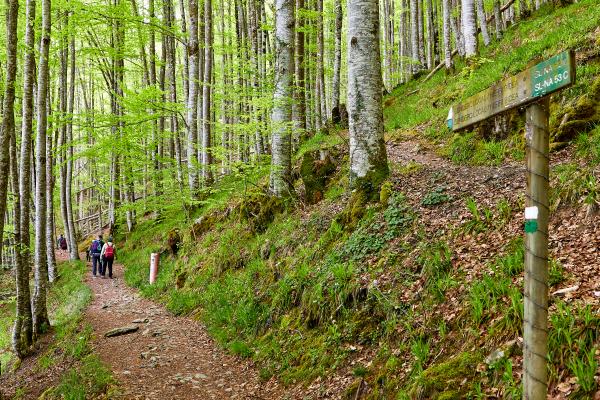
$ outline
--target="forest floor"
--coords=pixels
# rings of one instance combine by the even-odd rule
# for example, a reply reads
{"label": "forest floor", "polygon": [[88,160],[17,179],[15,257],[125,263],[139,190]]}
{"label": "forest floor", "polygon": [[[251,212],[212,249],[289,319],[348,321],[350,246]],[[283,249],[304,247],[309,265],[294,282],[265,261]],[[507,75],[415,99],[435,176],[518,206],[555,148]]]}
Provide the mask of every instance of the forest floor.
{"label": "forest floor", "polygon": [[[228,355],[212,340],[201,324],[188,318],[172,316],[165,308],[139,296],[133,289],[127,287],[123,279],[123,265],[115,264],[115,279],[92,278],[90,273],[86,280],[93,292],[93,300],[85,314],[85,318],[94,329],[95,337],[93,343],[94,351],[110,368],[118,384],[117,394],[112,398],[135,399],[274,399],[281,398],[283,391],[274,380],[265,383],[260,381],[257,371],[249,361]],[[108,338],[103,335],[110,329],[134,325],[140,329],[134,333]]]}

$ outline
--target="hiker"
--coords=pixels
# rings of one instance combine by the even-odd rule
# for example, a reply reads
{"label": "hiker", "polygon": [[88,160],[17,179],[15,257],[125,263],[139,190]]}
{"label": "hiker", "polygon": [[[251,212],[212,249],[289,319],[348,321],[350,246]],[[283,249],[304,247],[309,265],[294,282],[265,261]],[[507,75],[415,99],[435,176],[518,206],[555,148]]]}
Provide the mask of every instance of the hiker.
{"label": "hiker", "polygon": [[113,278],[112,274],[112,270],[113,262],[116,256],[116,248],[113,242],[113,238],[109,236],[107,243],[105,243],[102,249],[101,256],[103,263],[103,267],[104,265],[102,276],[105,277],[106,267],[108,267],[108,276],[111,280]]}
{"label": "hiker", "polygon": [[60,250],[64,251],[68,249],[66,238],[61,233],[57,241],[57,248]]}
{"label": "hiker", "polygon": [[93,240],[90,246],[89,251],[91,255],[92,261],[92,272],[94,279],[96,276],[97,271],[99,275],[103,275],[103,266],[101,257],[101,253],[104,245],[103,236],[100,234],[97,239]]}

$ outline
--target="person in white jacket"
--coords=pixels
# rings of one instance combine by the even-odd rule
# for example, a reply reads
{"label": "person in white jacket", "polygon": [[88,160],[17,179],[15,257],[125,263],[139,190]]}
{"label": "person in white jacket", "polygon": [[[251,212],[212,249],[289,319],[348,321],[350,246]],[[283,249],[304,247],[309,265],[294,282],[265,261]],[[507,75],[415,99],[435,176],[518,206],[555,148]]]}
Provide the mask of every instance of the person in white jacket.
{"label": "person in white jacket", "polygon": [[108,276],[111,280],[113,277],[112,270],[113,262],[116,256],[116,248],[113,241],[113,237],[109,237],[107,242],[103,245],[101,253],[101,258],[103,261],[102,277],[105,278],[106,276],[106,270],[108,266]]}

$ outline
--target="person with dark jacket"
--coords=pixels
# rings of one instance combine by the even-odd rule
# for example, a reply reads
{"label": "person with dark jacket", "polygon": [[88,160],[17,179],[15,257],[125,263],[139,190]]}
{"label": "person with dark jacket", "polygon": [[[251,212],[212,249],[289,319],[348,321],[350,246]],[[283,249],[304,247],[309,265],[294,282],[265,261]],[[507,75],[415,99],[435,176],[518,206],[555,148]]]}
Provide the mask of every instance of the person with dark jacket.
{"label": "person with dark jacket", "polygon": [[92,261],[92,272],[94,279],[98,273],[99,275],[103,275],[103,266],[101,256],[102,251],[104,244],[103,240],[103,236],[100,234],[97,239],[93,240],[90,246],[89,251],[91,255]]}

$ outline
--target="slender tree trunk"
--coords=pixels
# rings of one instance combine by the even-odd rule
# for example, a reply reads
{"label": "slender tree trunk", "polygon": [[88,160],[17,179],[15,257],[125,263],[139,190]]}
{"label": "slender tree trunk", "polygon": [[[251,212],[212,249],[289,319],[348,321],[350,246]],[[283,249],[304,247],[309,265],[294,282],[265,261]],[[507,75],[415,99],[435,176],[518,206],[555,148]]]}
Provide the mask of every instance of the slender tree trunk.
{"label": "slender tree trunk", "polygon": [[212,120],[211,105],[213,62],[213,23],[212,0],[204,0],[205,5],[204,20],[205,34],[204,59],[205,63],[204,72],[204,78],[202,110],[202,123],[203,127],[202,138],[202,176],[205,184],[210,184],[213,182],[212,165]]}
{"label": "slender tree trunk", "polygon": [[435,41],[434,32],[433,6],[432,0],[427,0],[426,18],[427,30],[427,40],[426,44],[427,58],[426,56],[427,64],[427,69],[432,69],[434,66],[434,45]]}
{"label": "slender tree trunk", "polygon": [[229,174],[229,159],[228,155],[230,142],[229,141],[229,118],[228,114],[230,106],[228,92],[230,88],[229,85],[229,65],[230,60],[227,48],[228,48],[226,41],[226,30],[225,17],[226,11],[225,6],[225,2],[220,2],[220,17],[221,39],[221,45],[223,50],[221,76],[222,74],[222,83],[221,118],[222,129],[221,134],[221,145],[223,149],[223,155],[221,159],[221,175],[225,175]]}
{"label": "slender tree trunk", "polygon": [[370,194],[378,193],[379,187],[388,174],[387,156],[385,147],[382,102],[382,82],[379,41],[379,9],[377,0],[348,0],[348,100],[350,148],[350,185]]}
{"label": "slender tree trunk", "polygon": [[198,191],[198,180],[195,163],[198,132],[197,131],[198,91],[198,58],[199,54],[198,33],[198,4],[196,0],[189,0],[189,18],[190,26],[188,43],[189,69],[189,92],[187,108],[187,134],[188,138],[187,145],[188,183],[192,198],[197,197]]}
{"label": "slender tree trunk", "polygon": [[[48,271],[48,278],[51,283],[55,281],[56,277],[56,272],[55,241],[54,198],[53,197],[55,182],[53,170],[54,170],[53,151],[53,142],[52,129],[48,129],[49,133],[47,136],[46,157],[46,169],[47,205],[46,234],[46,244]],[[47,115],[51,115],[51,103],[48,90],[47,97]]]}
{"label": "slender tree trunk", "polygon": [[17,73],[17,36],[18,14],[18,0],[8,0],[5,8],[6,16],[6,71],[5,90],[3,106],[3,115],[0,133],[0,257],[2,253],[3,236],[7,199],[9,171],[9,157],[10,137],[14,134],[15,128],[14,112],[15,92],[15,88]]}
{"label": "slender tree trunk", "polygon": [[36,174],[35,201],[36,205],[35,228],[34,285],[34,292],[32,304],[33,324],[33,330],[35,337],[43,332],[49,324],[48,314],[46,304],[46,288],[48,277],[45,235],[46,231],[46,146],[47,124],[47,97],[49,81],[49,52],[51,36],[51,7],[50,0],[42,0],[42,30],[41,35],[40,58],[38,69],[37,114],[36,153]]}
{"label": "slender tree trunk", "polygon": [[502,21],[500,9],[501,8],[500,4],[500,0],[496,0],[495,2],[494,0],[494,14],[496,37],[499,41],[502,37]]}
{"label": "slender tree trunk", "polygon": [[[67,213],[67,220],[64,222],[68,224],[68,237],[70,257],[71,260],[79,260],[78,248],[76,238],[76,231],[74,222],[73,211],[72,185],[73,175],[73,159],[74,155],[73,144],[73,119],[75,92],[75,39],[71,38],[69,47],[70,55],[70,82],[68,98],[68,122],[66,132],[67,151],[65,192]],[[46,172],[44,167],[43,173]]]}
{"label": "slender tree trunk", "polygon": [[343,10],[342,7],[341,0],[334,0],[335,24],[334,65],[333,71],[332,94],[331,106],[332,112],[332,120],[335,124],[340,122],[340,95],[341,73],[342,45]]}
{"label": "slender tree trunk", "polygon": [[[456,42],[456,46],[458,53],[461,57],[465,57],[465,49],[464,36],[461,28],[459,24],[459,18],[453,16],[451,11],[451,26],[454,33]],[[454,5],[458,3],[456,0],[453,0],[452,4]],[[455,8],[456,10],[456,6],[452,6]]]}
{"label": "slender tree trunk", "polygon": [[[22,226],[23,220],[21,211],[30,206],[22,202],[20,194],[20,176],[19,178],[16,144],[16,138],[14,135],[10,141],[10,156],[11,170],[14,198],[14,206],[15,250],[14,258],[15,262],[16,288],[16,314],[13,328],[12,343],[13,350],[18,358],[22,359],[29,353],[29,349],[32,343],[32,332],[33,334],[30,294],[29,275],[30,271],[29,256],[29,236],[23,238],[22,233],[25,229],[29,235],[29,219],[25,220],[26,229]],[[33,31],[33,22],[27,17],[27,22],[32,25],[31,28]],[[32,15],[28,10],[28,17]],[[28,117],[31,119],[31,112]],[[28,8],[31,4],[27,3]],[[26,244],[27,248],[23,249]]]}
{"label": "slender tree trunk", "polygon": [[476,7],[477,5],[477,15],[481,29],[482,37],[483,37],[484,45],[487,46],[490,44],[490,37],[488,31],[486,17],[483,0],[476,0],[477,2]]}
{"label": "slender tree trunk", "polygon": [[421,68],[420,58],[419,53],[419,29],[418,6],[418,0],[410,0],[410,15],[411,37],[411,51],[412,63],[411,70],[413,75],[417,73]]}
{"label": "slender tree trunk", "polygon": [[11,142],[11,167],[15,198],[14,208],[15,212],[16,271],[17,307],[12,341],[13,349],[19,358],[23,358],[27,353],[32,341],[32,322],[29,279],[30,267],[30,233],[31,169],[31,152],[33,109],[33,90],[35,67],[35,55],[34,51],[35,41],[35,0],[28,0],[26,4],[26,22],[25,43],[26,47],[24,63],[21,140],[21,150],[20,171],[17,170],[16,138],[13,131]]}
{"label": "slender tree trunk", "polygon": [[475,7],[474,0],[463,0],[462,3],[461,13],[462,19],[462,26],[465,45],[465,55],[467,58],[476,56],[478,52],[477,47],[477,30],[475,18]]}
{"label": "slender tree trunk", "polygon": [[407,81],[406,76],[407,71],[406,64],[406,59],[408,56],[408,49],[406,33],[407,29],[407,17],[406,17],[408,10],[408,0],[400,0],[401,2],[400,20],[399,31],[400,38],[399,59],[401,79],[401,83]]}
{"label": "slender tree trunk", "polygon": [[452,71],[453,65],[451,43],[451,5],[450,0],[442,0],[443,12],[443,37],[444,57],[446,70]]}
{"label": "slender tree trunk", "polygon": [[24,57],[22,113],[21,138],[21,147],[20,172],[14,171],[14,176],[19,176],[18,186],[18,191],[20,198],[20,221],[17,225],[20,229],[19,235],[20,240],[17,252],[20,254],[23,264],[30,266],[30,221],[31,181],[32,174],[31,167],[32,154],[33,104],[33,87],[35,79],[35,11],[36,5],[35,0],[27,0],[26,7],[26,20],[25,43],[26,48]]}
{"label": "slender tree trunk", "polygon": [[274,195],[280,197],[289,195],[292,189],[291,180],[291,128],[292,112],[291,105],[293,93],[294,52],[293,48],[294,38],[294,0],[276,0],[275,11],[276,48],[277,52],[276,57],[274,103],[272,118],[273,128],[270,188]]}

